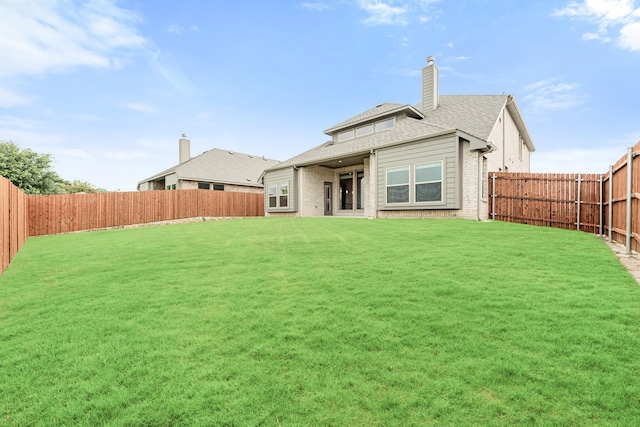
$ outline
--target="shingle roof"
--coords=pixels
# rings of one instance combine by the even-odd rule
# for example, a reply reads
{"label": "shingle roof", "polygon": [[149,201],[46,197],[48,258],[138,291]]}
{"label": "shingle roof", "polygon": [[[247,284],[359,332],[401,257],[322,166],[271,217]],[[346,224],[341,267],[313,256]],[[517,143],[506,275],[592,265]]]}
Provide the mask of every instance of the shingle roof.
{"label": "shingle roof", "polygon": [[369,150],[391,145],[419,137],[426,137],[448,131],[461,130],[475,137],[486,141],[490,135],[502,109],[508,100],[508,95],[440,95],[438,108],[432,111],[421,111],[422,105],[411,106],[403,104],[385,103],[353,117],[334,126],[325,132],[339,130],[387,113],[404,111],[407,107],[424,115],[423,119],[408,117],[398,120],[395,126],[387,131],[380,132],[338,143],[328,142],[311,149],[276,165],[272,169],[297,165],[310,164],[344,156],[355,155]]}
{"label": "shingle roof", "polygon": [[262,186],[259,180],[264,170],[276,165],[280,162],[277,160],[214,148],[181,164],[175,166],[146,179],[140,182],[152,181],[175,172],[179,179],[184,179],[254,186]]}
{"label": "shingle roof", "polygon": [[[496,123],[500,113],[507,103],[509,95],[440,95],[439,100],[439,107],[432,111],[423,112],[426,121],[448,128],[459,129],[479,138],[485,140],[489,137]],[[416,108],[421,109],[423,104],[417,104]]]}

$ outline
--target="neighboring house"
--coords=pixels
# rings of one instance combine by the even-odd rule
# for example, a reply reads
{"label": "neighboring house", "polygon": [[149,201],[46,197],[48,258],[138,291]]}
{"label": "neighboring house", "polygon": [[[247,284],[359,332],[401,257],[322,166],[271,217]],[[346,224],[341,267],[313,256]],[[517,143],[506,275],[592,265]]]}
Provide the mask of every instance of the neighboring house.
{"label": "neighboring house", "polygon": [[277,165],[279,161],[271,159],[214,148],[190,159],[190,140],[183,134],[179,142],[179,164],[144,180],[139,182],[137,187],[139,191],[153,190],[206,189],[228,191],[260,193],[264,192],[261,177],[264,170]]}
{"label": "neighboring house", "polygon": [[438,95],[438,70],[432,56],[422,72],[422,102],[416,105],[384,103],[325,130],[332,140],[267,169],[264,175],[266,216],[357,216],[370,218],[389,217],[455,217],[486,219],[488,214],[488,171],[529,171],[530,154],[535,148],[515,99],[512,95]]}

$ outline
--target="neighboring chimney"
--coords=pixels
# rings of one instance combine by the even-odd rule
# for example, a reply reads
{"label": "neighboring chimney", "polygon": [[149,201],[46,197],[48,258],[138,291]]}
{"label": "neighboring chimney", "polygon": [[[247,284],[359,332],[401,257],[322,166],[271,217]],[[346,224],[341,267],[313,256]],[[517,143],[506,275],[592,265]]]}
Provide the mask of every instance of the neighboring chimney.
{"label": "neighboring chimney", "polygon": [[423,68],[422,75],[423,79],[422,86],[422,107],[424,113],[435,110],[438,106],[439,102],[438,79],[438,69],[434,62],[434,57],[430,55],[427,59],[427,66]]}
{"label": "neighboring chimney", "polygon": [[179,141],[179,164],[181,164],[185,162],[190,159],[190,141],[191,140],[187,139],[187,135],[183,133],[182,137]]}

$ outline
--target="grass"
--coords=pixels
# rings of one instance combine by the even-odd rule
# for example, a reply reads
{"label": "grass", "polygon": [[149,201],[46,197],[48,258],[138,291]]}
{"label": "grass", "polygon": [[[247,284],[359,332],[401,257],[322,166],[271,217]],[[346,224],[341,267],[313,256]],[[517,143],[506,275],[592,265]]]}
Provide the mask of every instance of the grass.
{"label": "grass", "polygon": [[640,288],[604,243],[590,234],[504,223],[483,223],[461,220],[273,219],[259,218],[30,238],[0,279],[0,425],[166,426],[171,425],[287,426],[310,425],[640,425]]}

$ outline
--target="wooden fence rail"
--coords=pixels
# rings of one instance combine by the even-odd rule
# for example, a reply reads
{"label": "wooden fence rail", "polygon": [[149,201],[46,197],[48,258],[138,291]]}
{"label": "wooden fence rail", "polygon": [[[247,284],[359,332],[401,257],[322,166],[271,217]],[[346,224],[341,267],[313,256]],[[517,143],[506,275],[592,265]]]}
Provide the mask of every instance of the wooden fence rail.
{"label": "wooden fence rail", "polygon": [[245,217],[264,216],[264,196],[260,193],[231,192],[204,190],[188,190],[162,191],[124,192],[58,195],[37,195],[28,196],[29,220],[29,236],[56,234],[75,231],[100,229],[161,221],[200,217]]}
{"label": "wooden fence rail", "polygon": [[628,252],[640,250],[640,141],[614,164],[606,174],[555,174],[533,173],[490,173],[491,191],[490,218],[497,220],[585,231],[601,235],[607,235],[609,239],[625,245]]}
{"label": "wooden fence rail", "polygon": [[26,241],[28,234],[27,198],[25,194],[14,185],[6,178],[0,176],[0,274],[4,271],[18,251]]}

